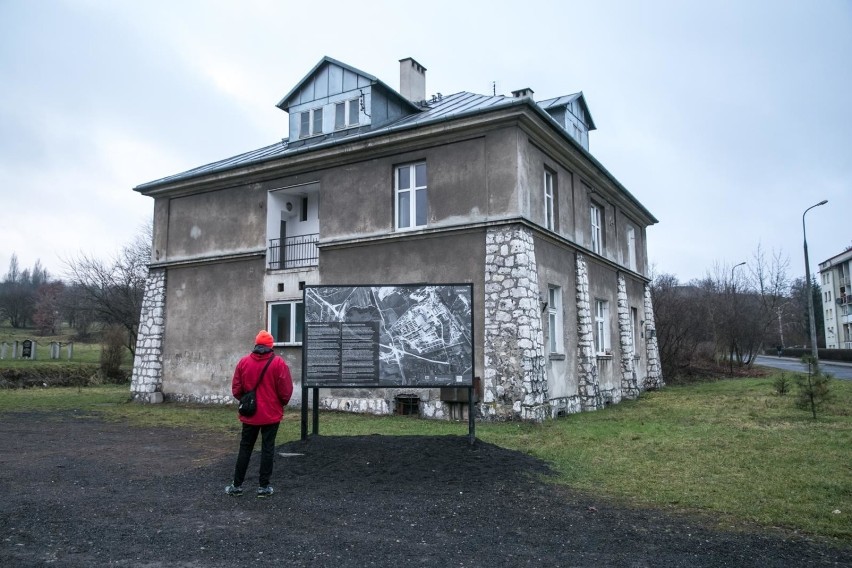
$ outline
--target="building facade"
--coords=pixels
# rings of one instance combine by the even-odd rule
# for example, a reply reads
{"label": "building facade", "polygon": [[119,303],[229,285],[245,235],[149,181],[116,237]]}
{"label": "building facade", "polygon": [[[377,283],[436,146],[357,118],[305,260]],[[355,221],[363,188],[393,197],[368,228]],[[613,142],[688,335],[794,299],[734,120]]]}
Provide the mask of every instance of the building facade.
{"label": "building facade", "polygon": [[[475,371],[481,389],[476,414],[485,419],[543,420],[560,414],[596,409],[662,385],[649,286],[646,229],[658,220],[588,152],[588,135],[595,127],[582,92],[536,103],[530,88],[505,96],[468,93],[426,96],[425,68],[412,59],[401,60],[399,93],[372,75],[326,56],[276,105],[289,114],[289,137],[272,145],[134,188],[155,201],[152,255],[131,387],[135,399],[230,402],[231,370],[259,328],[270,329],[278,351],[290,364],[298,387],[301,375],[303,313],[302,288],[307,284],[473,283]],[[374,413],[393,413],[398,397],[418,398],[420,415],[438,418],[458,417],[459,403],[437,389],[383,390],[321,391],[320,407]]]}
{"label": "building facade", "polygon": [[824,329],[827,349],[852,349],[852,246],[843,252],[819,264],[821,290],[823,302],[824,316]]}

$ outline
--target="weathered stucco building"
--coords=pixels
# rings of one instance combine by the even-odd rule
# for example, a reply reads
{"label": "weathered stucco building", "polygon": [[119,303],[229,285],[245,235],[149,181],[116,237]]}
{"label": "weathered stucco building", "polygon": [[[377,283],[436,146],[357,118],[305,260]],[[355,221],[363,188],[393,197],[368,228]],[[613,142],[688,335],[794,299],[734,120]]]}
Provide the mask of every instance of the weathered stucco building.
{"label": "weathered stucco building", "polygon": [[[657,219],[588,152],[588,134],[595,126],[582,93],[536,102],[530,89],[515,91],[511,97],[464,93],[426,97],[424,68],[412,59],[401,60],[400,93],[368,74],[326,56],[276,106],[289,113],[289,137],[266,147],[134,188],[155,200],[153,252],[132,382],[133,397],[138,401],[177,400],[229,403],[232,369],[259,328],[270,329],[298,384],[301,373],[302,289],[305,284],[472,283],[474,288],[475,375],[481,379],[480,418],[541,420],[564,413],[592,410],[662,385],[648,282],[646,228]],[[321,407],[392,413],[398,392],[387,390],[321,391]],[[443,399],[439,388],[416,391],[421,415],[436,417],[458,416],[458,403]]]}

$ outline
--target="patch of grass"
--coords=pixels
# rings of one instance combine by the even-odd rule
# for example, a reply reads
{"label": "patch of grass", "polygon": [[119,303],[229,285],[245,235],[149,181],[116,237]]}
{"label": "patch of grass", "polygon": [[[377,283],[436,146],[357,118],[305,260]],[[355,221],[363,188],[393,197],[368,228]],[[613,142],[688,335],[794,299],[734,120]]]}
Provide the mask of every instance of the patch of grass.
{"label": "patch of grass", "polygon": [[[852,416],[852,381],[832,382],[834,398],[814,421],[809,413],[795,409],[791,397],[777,396],[772,377],[757,379],[722,380],[645,393],[639,401],[627,401],[597,412],[576,414],[538,425],[522,423],[476,423],[478,439],[534,455],[551,463],[557,474],[557,482],[588,493],[638,505],[711,513],[726,527],[749,526],[781,527],[812,535],[852,542]],[[174,404],[148,405],[130,404],[127,386],[0,391],[0,413],[14,409],[95,411],[107,418],[144,426],[183,427],[220,433],[235,440],[239,427],[233,407]],[[381,417],[322,412],[319,425],[321,435],[467,435],[467,424],[393,416]],[[289,409],[279,433],[279,443],[300,438],[299,409]]]}
{"label": "patch of grass", "polygon": [[505,447],[526,451],[552,463],[560,474],[560,481],[577,489],[600,493],[639,504],[718,513],[726,524],[755,523],[765,526],[778,526],[847,540],[852,539],[852,456],[849,443],[852,426],[848,411],[852,398],[852,383],[833,383],[837,398],[816,422],[808,413],[795,409],[790,399],[776,396],[771,378],[764,379],[719,381],[684,387],[674,387],[644,395],[641,401],[628,401],[600,412],[574,415],[533,428],[518,427],[519,435],[486,426],[481,437]]}

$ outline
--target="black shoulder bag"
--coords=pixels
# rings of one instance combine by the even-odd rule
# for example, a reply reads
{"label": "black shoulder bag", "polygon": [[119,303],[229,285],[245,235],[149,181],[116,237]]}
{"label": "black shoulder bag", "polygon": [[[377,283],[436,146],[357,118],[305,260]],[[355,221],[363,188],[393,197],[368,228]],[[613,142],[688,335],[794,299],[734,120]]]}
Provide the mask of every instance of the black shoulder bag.
{"label": "black shoulder bag", "polygon": [[240,415],[248,417],[252,416],[256,413],[257,407],[256,391],[263,379],[265,373],[275,356],[274,352],[271,358],[268,360],[261,373],[255,388],[243,395],[240,399],[238,410]]}

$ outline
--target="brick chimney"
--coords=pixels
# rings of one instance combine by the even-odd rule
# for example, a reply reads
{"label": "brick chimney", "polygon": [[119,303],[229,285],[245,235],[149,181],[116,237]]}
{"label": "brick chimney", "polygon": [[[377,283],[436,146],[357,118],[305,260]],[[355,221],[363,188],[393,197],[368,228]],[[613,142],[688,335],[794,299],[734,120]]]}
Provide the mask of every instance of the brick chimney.
{"label": "brick chimney", "polygon": [[425,76],[426,68],[421,65],[412,58],[400,59],[400,94],[410,101],[417,103],[426,99]]}
{"label": "brick chimney", "polygon": [[519,90],[512,91],[513,98],[523,98],[527,97],[532,99],[534,92],[532,89],[527,87]]}

